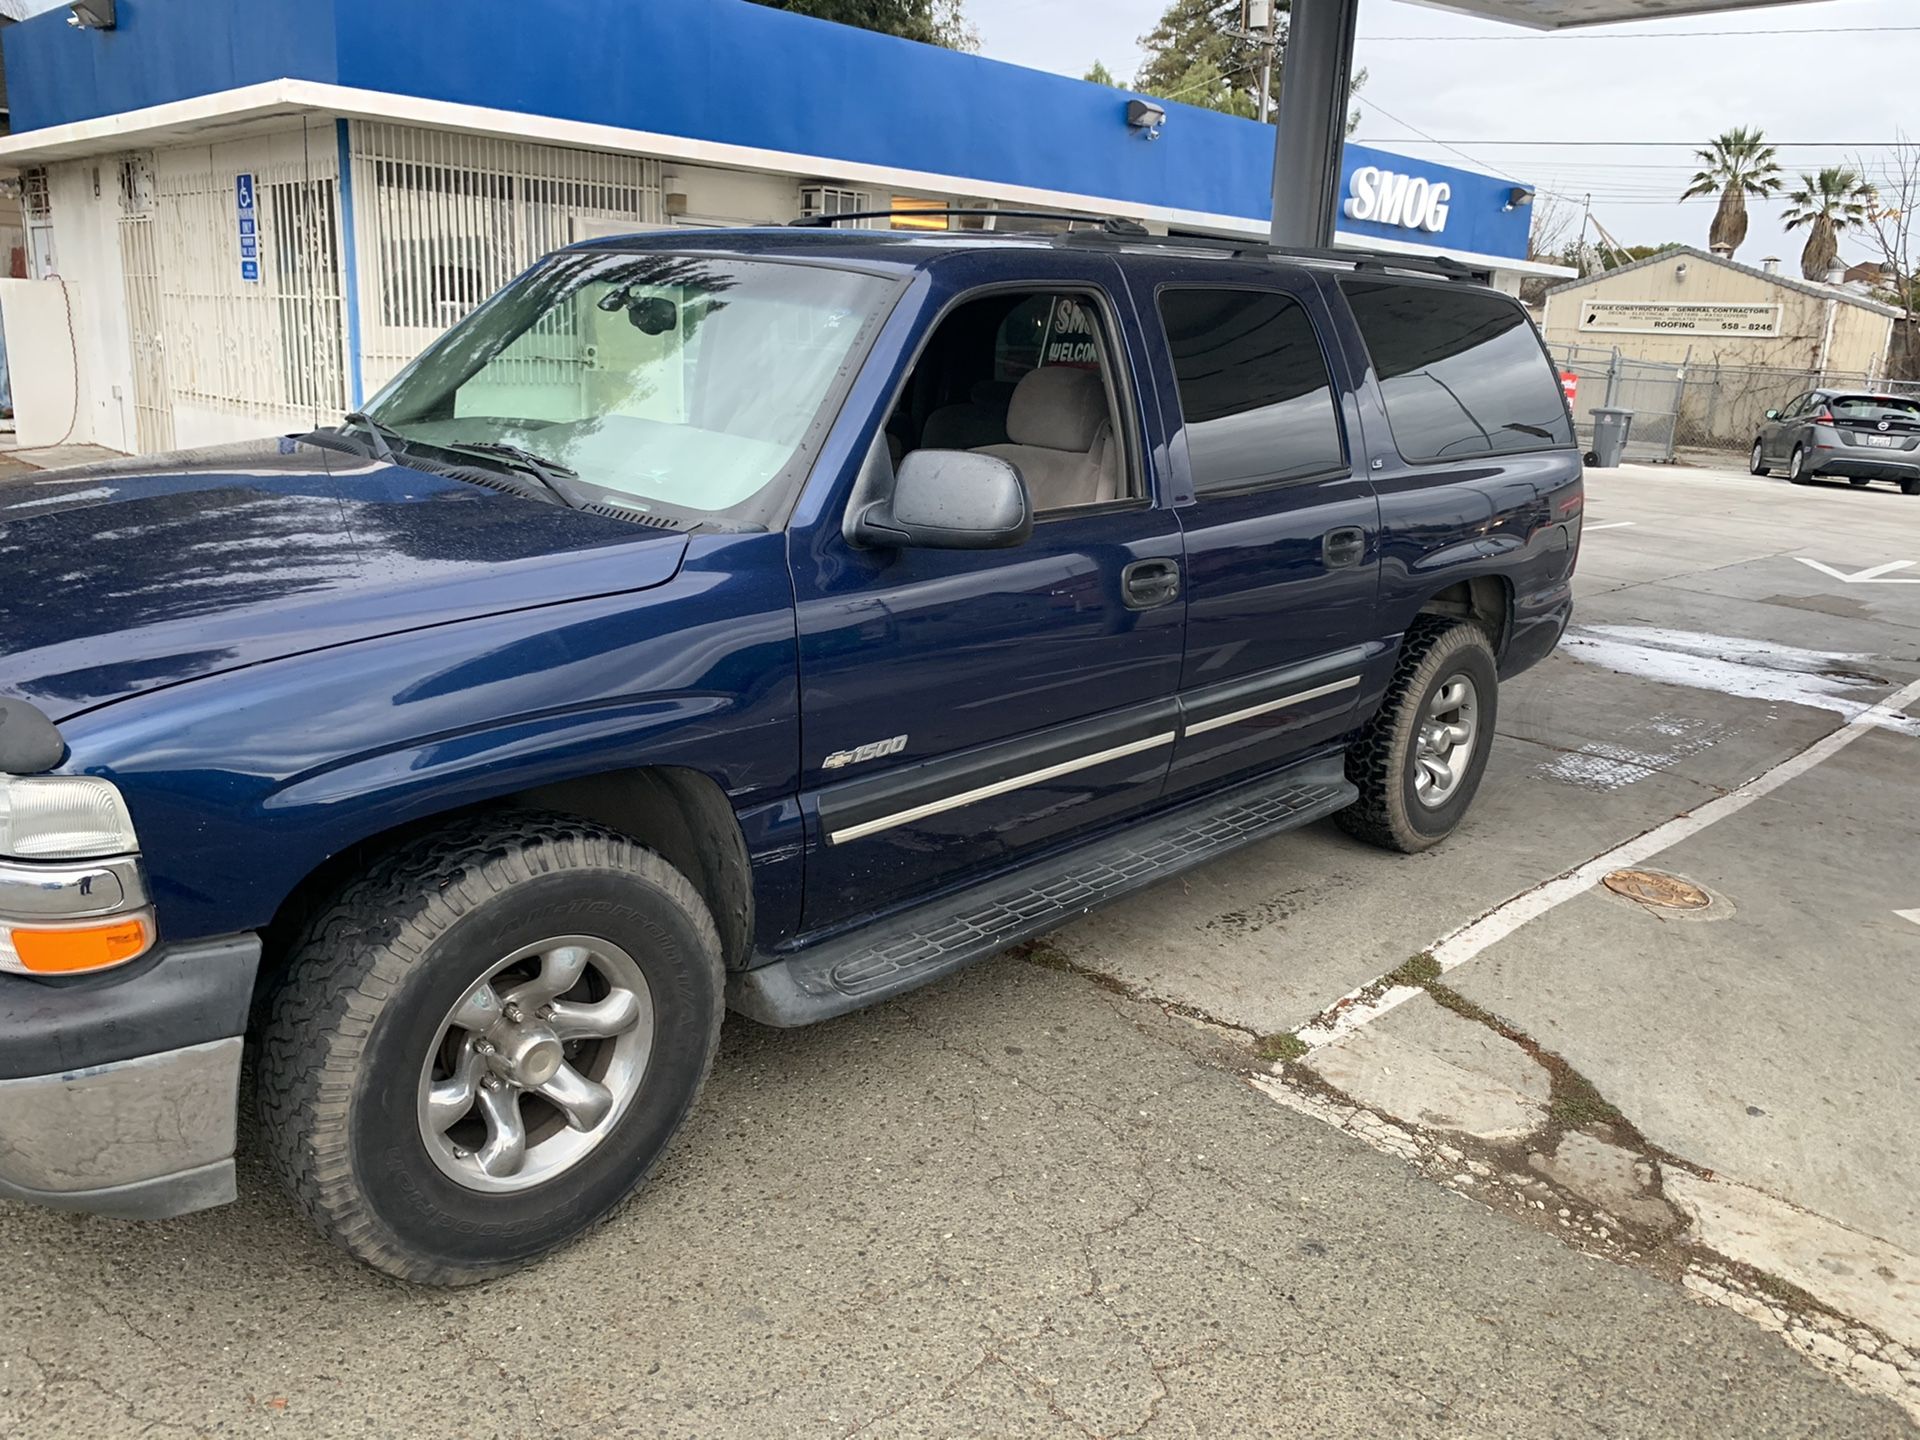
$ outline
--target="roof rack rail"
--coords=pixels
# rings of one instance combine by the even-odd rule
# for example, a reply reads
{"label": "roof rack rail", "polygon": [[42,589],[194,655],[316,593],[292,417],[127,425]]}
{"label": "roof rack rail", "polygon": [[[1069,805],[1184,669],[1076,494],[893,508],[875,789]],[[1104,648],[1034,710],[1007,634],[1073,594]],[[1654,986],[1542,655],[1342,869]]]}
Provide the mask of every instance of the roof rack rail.
{"label": "roof rack rail", "polygon": [[1146,244],[1171,248],[1215,252],[1230,258],[1301,260],[1348,265],[1357,270],[1393,270],[1487,284],[1492,278],[1492,268],[1472,266],[1446,255],[1426,256],[1357,247],[1316,248],[1279,246],[1259,241],[1209,236],[1136,234],[1108,232],[1079,232],[1058,238],[1064,244]]}
{"label": "roof rack rail", "polygon": [[[1105,217],[1036,210],[974,207],[881,208],[880,209],[808,216],[785,222],[790,228],[830,228],[842,222],[913,217],[1001,218],[1058,221],[1094,227],[1100,232],[1116,237],[1149,238],[1149,232],[1139,222],[1121,217]],[[1025,234],[1038,233],[1015,231],[1002,233]]]}
{"label": "roof rack rail", "polygon": [[1390,270],[1483,284],[1492,281],[1491,267],[1472,266],[1446,255],[1427,256],[1358,247],[1315,248],[1276,246],[1262,241],[1211,236],[1154,234],[1138,221],[1118,216],[1100,217],[1038,210],[949,207],[945,208],[893,208],[804,217],[786,222],[792,228],[829,228],[842,222],[903,217],[969,217],[1058,221],[1081,227],[1063,233],[1011,230],[944,233],[1022,235],[1070,245],[1143,245],[1212,252],[1231,258],[1298,260],[1347,265],[1357,270]]}

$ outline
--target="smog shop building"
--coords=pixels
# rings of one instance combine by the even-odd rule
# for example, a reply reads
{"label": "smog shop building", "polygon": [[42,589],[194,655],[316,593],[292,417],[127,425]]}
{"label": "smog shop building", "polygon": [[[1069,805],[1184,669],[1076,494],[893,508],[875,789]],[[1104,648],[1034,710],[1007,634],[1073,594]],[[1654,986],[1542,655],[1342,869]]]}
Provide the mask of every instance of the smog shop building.
{"label": "smog shop building", "polygon": [[[383,385],[429,341],[543,253],[579,241],[640,230],[762,223],[875,209],[929,212],[860,223],[910,229],[991,228],[995,218],[931,214],[946,206],[1132,217],[1157,232],[1265,237],[1274,131],[1254,122],[728,0],[467,0],[455,8],[376,0],[145,0],[119,4],[112,29],[69,26],[64,8],[7,29],[2,43],[14,134],[0,141],[0,165],[21,177],[30,279],[0,280],[0,318],[13,364],[20,445],[77,440],[135,453],[214,443],[333,422]],[[1531,192],[1510,180],[1349,146],[1339,239],[1409,254],[1454,256],[1515,289],[1523,276],[1571,273],[1526,262]]]}

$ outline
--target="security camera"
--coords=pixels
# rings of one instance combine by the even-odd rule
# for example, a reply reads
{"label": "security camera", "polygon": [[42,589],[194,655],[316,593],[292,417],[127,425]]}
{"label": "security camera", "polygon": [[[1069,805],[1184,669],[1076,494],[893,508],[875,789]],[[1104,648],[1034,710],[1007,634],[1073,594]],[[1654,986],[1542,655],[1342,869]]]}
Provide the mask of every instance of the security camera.
{"label": "security camera", "polygon": [[1129,101],[1127,107],[1127,122],[1130,127],[1144,131],[1148,140],[1157,139],[1166,120],[1166,112],[1160,105],[1144,100],[1135,99]]}
{"label": "security camera", "polygon": [[68,24],[76,28],[88,28],[102,30],[113,30],[116,24],[115,0],[71,0]]}

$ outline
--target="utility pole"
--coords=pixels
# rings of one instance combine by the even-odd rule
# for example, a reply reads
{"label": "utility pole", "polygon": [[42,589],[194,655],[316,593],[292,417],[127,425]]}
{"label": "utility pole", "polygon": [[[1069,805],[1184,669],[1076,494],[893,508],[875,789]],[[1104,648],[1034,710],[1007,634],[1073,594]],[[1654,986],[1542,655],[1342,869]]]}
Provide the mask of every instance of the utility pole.
{"label": "utility pole", "polygon": [[1269,120],[1269,107],[1275,53],[1277,48],[1274,39],[1275,18],[1272,0],[1243,0],[1243,31],[1262,48],[1262,61],[1258,91],[1257,117],[1263,124]]}
{"label": "utility pole", "polygon": [[1270,238],[1275,245],[1311,248],[1332,246],[1338,212],[1337,196],[1360,0],[1292,0],[1282,67],[1272,189],[1273,205]]}

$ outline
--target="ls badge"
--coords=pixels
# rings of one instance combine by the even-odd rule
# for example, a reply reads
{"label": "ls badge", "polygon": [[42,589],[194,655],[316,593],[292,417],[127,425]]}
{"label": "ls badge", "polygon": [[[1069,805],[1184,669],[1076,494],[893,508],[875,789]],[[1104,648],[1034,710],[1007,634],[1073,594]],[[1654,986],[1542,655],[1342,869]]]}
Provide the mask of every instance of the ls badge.
{"label": "ls badge", "polygon": [[823,762],[823,767],[830,770],[841,768],[854,764],[901,753],[907,744],[908,736],[903,734],[885,739],[867,743],[853,749],[837,751],[827,756]]}

